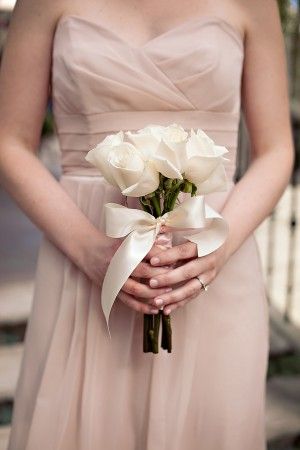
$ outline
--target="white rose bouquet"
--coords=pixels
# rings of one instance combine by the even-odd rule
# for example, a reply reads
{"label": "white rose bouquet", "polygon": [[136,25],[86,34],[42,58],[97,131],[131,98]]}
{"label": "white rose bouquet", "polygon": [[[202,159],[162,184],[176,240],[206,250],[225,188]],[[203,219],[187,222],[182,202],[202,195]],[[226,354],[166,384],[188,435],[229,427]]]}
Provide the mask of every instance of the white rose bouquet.
{"label": "white rose bouquet", "polygon": [[[194,232],[184,237],[197,244],[198,256],[203,256],[217,249],[224,242],[227,232],[227,224],[219,214],[204,203],[203,195],[211,192],[227,190],[227,180],[223,162],[227,159],[222,156],[228,152],[226,148],[218,145],[201,129],[187,131],[180,125],[174,123],[168,126],[164,126],[152,124],[134,133],[128,130],[109,135],[86,155],[85,159],[98,168],[106,180],[112,185],[119,188],[124,196],[138,197],[142,210],[132,209],[113,203],[106,203],[106,234],[111,237],[127,237],[118,249],[111,261],[103,281],[101,297],[102,307],[108,324],[111,307],[118,293],[131,273],[152,247],[164,225],[169,229],[198,229],[198,233]],[[162,321],[161,347],[171,353],[172,345],[171,317],[160,310],[157,315],[144,314],[143,352],[158,353],[158,341],[160,321]],[[178,196],[180,192],[190,193],[191,198],[178,205]],[[171,245],[170,232],[166,242],[167,247]]]}

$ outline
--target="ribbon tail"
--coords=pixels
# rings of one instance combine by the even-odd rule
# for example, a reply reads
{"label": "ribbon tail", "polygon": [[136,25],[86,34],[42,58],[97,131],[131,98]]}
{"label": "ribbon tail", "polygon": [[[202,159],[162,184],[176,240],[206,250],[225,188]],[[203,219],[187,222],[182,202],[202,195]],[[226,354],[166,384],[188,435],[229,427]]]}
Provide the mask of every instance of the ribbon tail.
{"label": "ribbon tail", "polygon": [[192,242],[197,243],[198,258],[209,254],[218,249],[225,241],[228,234],[228,225],[224,218],[216,211],[212,208],[205,204],[205,218],[208,223],[206,227],[199,232],[193,233],[183,236],[185,238]]}
{"label": "ribbon tail", "polygon": [[146,230],[135,230],[131,232],[118,248],[110,262],[103,280],[101,295],[101,302],[110,338],[112,337],[109,329],[109,318],[112,306],[120,290],[133,271],[150,250],[155,240],[157,233],[156,228],[148,229]]}

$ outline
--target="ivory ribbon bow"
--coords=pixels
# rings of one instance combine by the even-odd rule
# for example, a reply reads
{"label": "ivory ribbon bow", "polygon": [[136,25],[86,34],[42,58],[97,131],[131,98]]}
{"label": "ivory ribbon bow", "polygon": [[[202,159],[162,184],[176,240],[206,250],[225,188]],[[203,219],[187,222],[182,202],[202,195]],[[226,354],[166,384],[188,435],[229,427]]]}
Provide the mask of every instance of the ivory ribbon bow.
{"label": "ivory ribbon bow", "polygon": [[[116,203],[105,203],[106,236],[117,238],[128,236],[121,244],[115,253],[109,265],[103,281],[101,296],[101,302],[107,325],[110,338],[109,319],[111,308],[120,290],[137,265],[142,261],[153,245],[162,225],[180,230],[191,228],[192,233],[182,237],[197,244],[198,257],[204,256],[218,249],[225,241],[228,231],[228,225],[222,216],[204,202],[204,196],[194,196],[183,202],[172,211],[166,213],[160,217],[156,218],[149,213],[139,209],[132,209]],[[196,229],[202,229],[199,233],[192,232]]]}

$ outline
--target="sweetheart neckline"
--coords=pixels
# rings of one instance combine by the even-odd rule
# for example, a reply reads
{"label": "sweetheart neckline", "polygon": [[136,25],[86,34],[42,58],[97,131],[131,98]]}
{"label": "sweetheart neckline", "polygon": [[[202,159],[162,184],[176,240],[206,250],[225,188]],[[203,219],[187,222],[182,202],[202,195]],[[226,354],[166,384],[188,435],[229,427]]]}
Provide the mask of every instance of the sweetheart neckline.
{"label": "sweetheart neckline", "polygon": [[55,36],[57,31],[62,25],[70,20],[78,20],[98,28],[111,35],[125,46],[135,51],[142,51],[157,41],[166,37],[171,34],[175,33],[185,27],[194,24],[204,25],[208,23],[214,22],[222,24],[235,35],[241,47],[243,48],[244,37],[244,33],[228,21],[225,19],[215,15],[207,14],[196,17],[193,17],[149,39],[143,44],[139,46],[133,46],[113,31],[102,24],[76,14],[66,14],[59,17],[57,22],[54,34]]}

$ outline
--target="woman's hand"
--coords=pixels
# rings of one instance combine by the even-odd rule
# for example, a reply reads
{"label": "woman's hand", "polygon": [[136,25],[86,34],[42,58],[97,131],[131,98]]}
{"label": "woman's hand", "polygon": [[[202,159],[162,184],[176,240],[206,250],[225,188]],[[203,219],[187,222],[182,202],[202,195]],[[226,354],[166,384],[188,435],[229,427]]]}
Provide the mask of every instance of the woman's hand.
{"label": "woman's hand", "polygon": [[[117,297],[128,306],[137,311],[146,314],[157,314],[159,309],[153,305],[153,298],[161,295],[173,289],[171,288],[153,288],[149,286],[149,280],[154,277],[165,273],[171,269],[167,267],[153,267],[149,261],[150,256],[161,254],[162,248],[154,244],[149,253],[145,256],[144,260],[140,262],[124,284]],[[107,270],[108,265],[121,244],[123,240],[119,239],[98,236],[97,241],[91,246],[87,248],[81,260],[76,262],[79,267],[100,289]]]}
{"label": "woman's hand", "polygon": [[190,242],[186,242],[155,254],[150,254],[150,262],[153,267],[158,267],[175,264],[175,268],[164,273],[153,276],[149,282],[150,286],[154,288],[171,287],[179,283],[179,286],[164,294],[156,296],[153,300],[153,305],[160,307],[164,307],[163,312],[167,314],[198,296],[202,288],[200,281],[195,277],[200,276],[201,280],[206,284],[210,284],[228,259],[226,242],[218,249],[207,256],[197,257],[197,247],[195,243]]}
{"label": "woman's hand", "polygon": [[144,260],[140,262],[125,283],[118,295],[119,299],[128,306],[137,311],[146,314],[157,314],[159,310],[156,306],[153,305],[153,299],[166,293],[171,291],[172,287],[153,288],[149,286],[149,280],[154,277],[165,274],[170,271],[170,267],[163,267],[161,264],[160,267],[153,267],[149,262],[149,254],[154,255],[161,254],[162,250],[160,247],[154,244],[148,255],[145,256]]}
{"label": "woman's hand", "polygon": [[[162,267],[153,267],[150,263],[147,254],[145,260],[141,261],[124,284],[118,296],[123,302],[137,311],[146,313],[153,314],[152,310],[158,312],[158,308],[153,306],[153,298],[156,296],[166,292],[166,288],[153,289],[149,285],[149,279],[156,276],[167,272],[170,268]],[[86,251],[82,262],[78,260],[77,265],[100,289],[109,264],[115,253],[118,249],[122,242],[122,239],[109,238],[107,236],[103,238],[98,237],[97,243]],[[151,250],[151,255],[155,255],[161,253],[161,249],[154,245]],[[147,284],[141,280],[147,280]]]}

